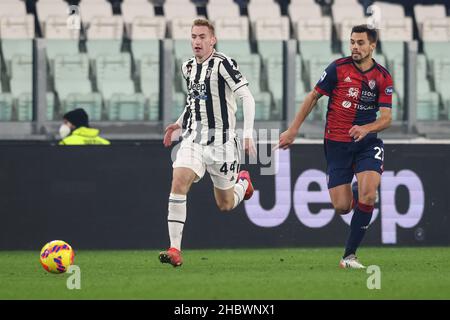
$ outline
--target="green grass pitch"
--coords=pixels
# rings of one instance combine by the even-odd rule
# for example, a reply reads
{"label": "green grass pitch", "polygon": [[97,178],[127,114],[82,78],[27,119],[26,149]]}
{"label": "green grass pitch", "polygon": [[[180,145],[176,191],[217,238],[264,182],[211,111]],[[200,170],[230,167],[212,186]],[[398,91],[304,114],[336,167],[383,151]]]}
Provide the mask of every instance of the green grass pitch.
{"label": "green grass pitch", "polygon": [[337,265],[343,249],[334,248],[207,250],[184,250],[184,266],[177,268],[158,262],[158,251],[76,251],[75,262],[81,269],[81,290],[68,290],[66,284],[69,274],[49,274],[39,264],[39,252],[21,251],[0,251],[0,299],[215,299],[392,299],[450,299],[450,248],[365,248],[358,252],[362,263],[366,265],[379,265],[381,272],[381,289],[368,290],[367,279],[372,275],[363,270],[339,269]]}

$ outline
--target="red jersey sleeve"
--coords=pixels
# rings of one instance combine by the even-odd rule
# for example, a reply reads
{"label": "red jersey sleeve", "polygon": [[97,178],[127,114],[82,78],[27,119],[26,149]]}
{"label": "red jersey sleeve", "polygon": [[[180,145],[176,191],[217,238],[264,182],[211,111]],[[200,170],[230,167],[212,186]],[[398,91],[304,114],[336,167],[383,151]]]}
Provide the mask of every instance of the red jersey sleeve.
{"label": "red jersey sleeve", "polygon": [[379,107],[386,107],[391,108],[392,106],[393,84],[393,81],[391,75],[387,74],[386,76],[379,87],[379,94],[378,103]]}

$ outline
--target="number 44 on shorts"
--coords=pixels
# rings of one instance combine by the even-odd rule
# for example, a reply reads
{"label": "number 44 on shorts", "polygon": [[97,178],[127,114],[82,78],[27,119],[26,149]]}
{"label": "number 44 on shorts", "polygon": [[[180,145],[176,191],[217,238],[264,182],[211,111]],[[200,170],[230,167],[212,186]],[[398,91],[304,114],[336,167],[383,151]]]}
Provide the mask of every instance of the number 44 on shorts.
{"label": "number 44 on shorts", "polygon": [[229,168],[228,165],[226,162],[221,166],[220,171],[221,172],[225,174],[223,175],[227,175],[228,171],[234,172],[232,173],[238,172],[238,167],[240,167],[236,165],[236,161],[235,161],[229,165]]}

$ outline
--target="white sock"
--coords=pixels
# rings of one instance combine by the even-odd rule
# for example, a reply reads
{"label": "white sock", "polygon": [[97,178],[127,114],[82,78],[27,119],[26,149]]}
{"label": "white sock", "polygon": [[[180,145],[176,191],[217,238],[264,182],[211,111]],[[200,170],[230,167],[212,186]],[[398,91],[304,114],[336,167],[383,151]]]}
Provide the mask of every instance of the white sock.
{"label": "white sock", "polygon": [[181,244],[183,229],[186,218],[186,195],[182,195],[178,194],[170,193],[168,209],[168,225],[170,241],[170,247],[177,248],[175,249],[181,250]]}
{"label": "white sock", "polygon": [[240,180],[235,184],[234,189],[234,204],[233,209],[235,208],[243,201],[245,193],[249,185],[248,181],[244,179],[245,180]]}

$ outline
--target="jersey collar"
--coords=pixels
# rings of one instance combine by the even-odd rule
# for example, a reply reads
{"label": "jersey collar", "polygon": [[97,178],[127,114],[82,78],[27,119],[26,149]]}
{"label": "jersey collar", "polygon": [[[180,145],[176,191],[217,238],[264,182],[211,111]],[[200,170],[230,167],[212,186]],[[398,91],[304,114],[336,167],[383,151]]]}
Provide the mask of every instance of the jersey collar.
{"label": "jersey collar", "polygon": [[353,60],[352,58],[352,63],[355,68],[359,73],[364,74],[365,74],[371,71],[375,68],[377,63],[376,62],[372,57],[373,66],[368,69],[369,70],[363,71],[360,69],[358,67]]}

